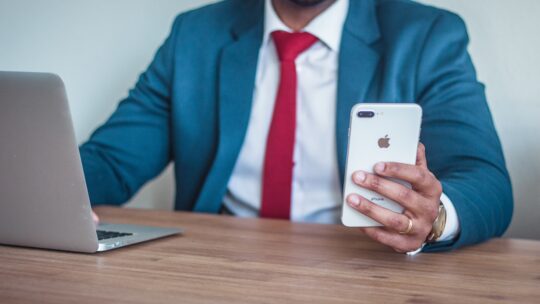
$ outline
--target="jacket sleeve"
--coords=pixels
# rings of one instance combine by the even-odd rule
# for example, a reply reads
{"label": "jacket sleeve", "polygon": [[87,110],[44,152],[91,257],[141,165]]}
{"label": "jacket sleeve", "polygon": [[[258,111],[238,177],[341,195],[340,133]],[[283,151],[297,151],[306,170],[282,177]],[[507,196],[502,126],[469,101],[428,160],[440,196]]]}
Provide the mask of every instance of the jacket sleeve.
{"label": "jacket sleeve", "polygon": [[149,67],[140,77],[136,85],[129,93],[128,97],[121,102],[116,110],[106,123],[97,129],[86,143],[80,147],[80,152],[91,203],[95,205],[106,204],[123,204],[133,196],[143,184],[159,175],[171,160],[170,127],[170,112],[171,84],[173,77],[174,56],[175,48],[175,36],[180,23],[180,17],[175,22],[170,35],[158,51]]}
{"label": "jacket sleeve", "polygon": [[424,111],[421,140],[425,145],[429,167],[442,183],[444,193],[450,198],[456,209],[460,224],[461,234],[453,241],[438,243],[425,247],[423,251],[443,251],[481,242],[492,237],[501,236],[509,225],[513,210],[513,202],[511,184],[498,136],[495,129],[487,103],[483,85],[477,81],[475,69],[467,50],[469,40],[464,22],[456,15],[446,12],[441,12],[434,22],[426,39],[418,65],[417,93],[418,101]]}

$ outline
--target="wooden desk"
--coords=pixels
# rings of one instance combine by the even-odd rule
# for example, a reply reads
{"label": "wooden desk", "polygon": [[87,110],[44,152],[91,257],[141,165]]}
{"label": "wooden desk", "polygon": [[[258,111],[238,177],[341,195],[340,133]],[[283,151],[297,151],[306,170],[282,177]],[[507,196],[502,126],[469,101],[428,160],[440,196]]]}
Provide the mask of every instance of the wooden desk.
{"label": "wooden desk", "polygon": [[104,221],[182,227],[186,229],[185,235],[147,243],[99,254],[88,255],[0,246],[0,303],[225,303],[399,303],[477,303],[540,302],[540,242],[508,239],[497,239],[482,245],[444,254],[423,254],[411,257],[395,253],[360,236],[356,231],[337,225],[295,224],[283,221],[248,219],[196,214],[107,208],[99,208],[98,212]]}

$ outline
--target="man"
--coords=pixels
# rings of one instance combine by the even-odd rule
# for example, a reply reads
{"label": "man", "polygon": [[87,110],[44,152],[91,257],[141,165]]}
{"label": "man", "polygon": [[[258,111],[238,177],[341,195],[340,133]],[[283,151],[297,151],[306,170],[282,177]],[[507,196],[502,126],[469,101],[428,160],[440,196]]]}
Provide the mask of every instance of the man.
{"label": "man", "polygon": [[[385,227],[361,229],[369,237],[400,252],[449,250],[502,235],[509,223],[512,212],[512,191],[501,148],[485,99],[484,88],[477,80],[467,49],[468,39],[465,26],[460,18],[448,12],[404,0],[229,0],[183,14],[176,19],[170,35],[134,88],[106,124],[98,129],[80,149],[91,200],[94,205],[124,203],[145,183],[159,174],[173,160],[178,191],[174,207],[178,210],[280,218],[302,221],[337,223],[339,219],[350,109],[358,102],[418,102],[424,113],[416,166],[395,163],[377,164],[374,175],[358,172],[352,178],[357,183],[396,200],[407,210],[398,214],[377,206],[357,195],[347,197],[348,203],[358,211],[380,222]],[[413,184],[410,190],[382,177],[400,178]]]}

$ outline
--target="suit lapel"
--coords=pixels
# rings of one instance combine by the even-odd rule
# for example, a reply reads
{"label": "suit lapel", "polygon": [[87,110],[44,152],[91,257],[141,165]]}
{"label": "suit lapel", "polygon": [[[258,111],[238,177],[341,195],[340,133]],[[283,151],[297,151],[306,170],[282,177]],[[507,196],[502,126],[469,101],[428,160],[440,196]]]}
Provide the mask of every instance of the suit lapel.
{"label": "suit lapel", "polygon": [[350,1],[350,6],[348,16],[345,24],[340,48],[338,78],[337,99],[336,136],[338,163],[341,182],[343,185],[343,179],[345,168],[348,139],[348,132],[350,117],[350,112],[353,106],[360,102],[364,102],[368,92],[379,63],[379,55],[371,44],[379,39],[379,31],[376,16],[374,1]]}
{"label": "suit lapel", "polygon": [[[215,159],[195,205],[194,211],[218,213],[221,207],[221,201],[226,191],[227,184],[244,140],[250,116],[258,58],[263,32],[264,0],[249,0],[240,10],[238,21],[232,31],[232,42],[223,49],[219,67],[219,142]],[[336,129],[338,163],[341,180],[344,174],[350,112],[352,106],[365,98],[378,65],[379,55],[371,46],[379,37],[374,0],[352,1],[350,3],[348,16],[344,27],[339,58]]]}
{"label": "suit lapel", "polygon": [[195,206],[195,211],[215,213],[219,211],[229,178],[232,173],[234,166],[244,140],[250,116],[260,46],[263,38],[263,1],[249,1],[250,3],[243,7],[244,11],[239,18],[240,22],[233,27],[232,34],[233,41],[223,49],[219,65],[219,100],[218,104],[219,118],[219,137],[217,154]]}

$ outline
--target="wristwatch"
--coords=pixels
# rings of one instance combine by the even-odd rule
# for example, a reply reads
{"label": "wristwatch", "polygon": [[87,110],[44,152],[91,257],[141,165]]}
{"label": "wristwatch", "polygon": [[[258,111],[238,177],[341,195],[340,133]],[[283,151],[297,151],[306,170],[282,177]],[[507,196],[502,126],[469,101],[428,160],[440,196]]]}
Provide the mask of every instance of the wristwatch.
{"label": "wristwatch", "polygon": [[443,233],[445,228],[447,216],[446,209],[441,201],[439,207],[438,215],[433,224],[432,229],[425,241],[418,249],[407,253],[406,254],[410,256],[413,256],[421,252],[427,244],[431,244],[437,242]]}
{"label": "wristwatch", "polygon": [[438,216],[437,217],[434,222],[432,226],[432,229],[426,240],[427,243],[433,243],[437,241],[441,236],[443,233],[446,223],[447,215],[446,210],[442,202],[441,202],[439,206]]}

